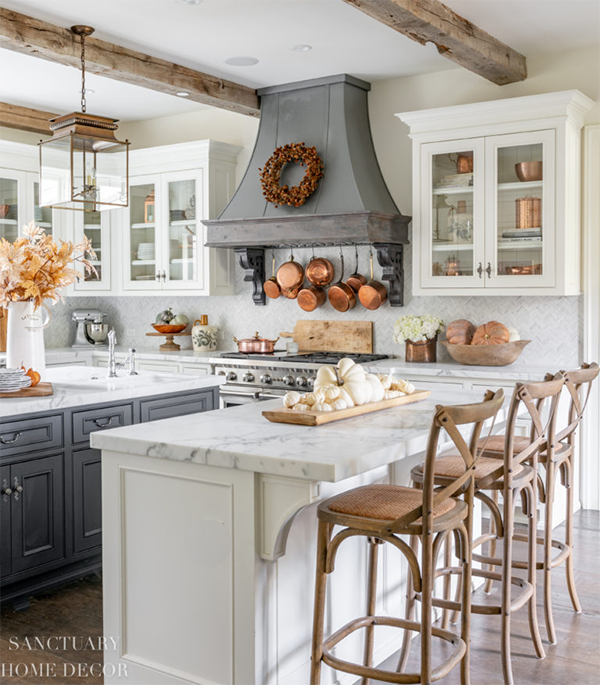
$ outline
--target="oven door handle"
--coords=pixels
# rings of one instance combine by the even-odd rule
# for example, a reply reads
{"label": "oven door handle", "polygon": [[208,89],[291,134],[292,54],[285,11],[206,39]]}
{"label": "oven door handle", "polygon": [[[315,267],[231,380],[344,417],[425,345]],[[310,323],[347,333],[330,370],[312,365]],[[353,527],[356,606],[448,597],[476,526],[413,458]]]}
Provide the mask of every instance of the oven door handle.
{"label": "oven door handle", "polygon": [[265,392],[259,392],[260,398],[269,399],[283,399],[284,395],[282,394],[276,394]]}
{"label": "oven door handle", "polygon": [[248,397],[258,399],[261,392],[257,391],[252,391],[248,392],[235,390],[228,390],[221,387],[220,390],[220,394],[226,396]]}

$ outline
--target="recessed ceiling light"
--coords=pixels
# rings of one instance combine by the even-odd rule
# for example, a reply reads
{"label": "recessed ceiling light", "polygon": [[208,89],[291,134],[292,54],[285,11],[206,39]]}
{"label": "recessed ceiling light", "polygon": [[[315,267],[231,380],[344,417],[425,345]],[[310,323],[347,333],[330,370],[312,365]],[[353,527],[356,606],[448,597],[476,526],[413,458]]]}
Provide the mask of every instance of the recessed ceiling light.
{"label": "recessed ceiling light", "polygon": [[201,4],[204,0],[177,0],[179,4],[188,5],[197,5]]}
{"label": "recessed ceiling light", "polygon": [[257,58],[249,56],[235,56],[237,57],[232,57],[225,60],[225,63],[232,66],[251,66],[256,64],[260,61]]}
{"label": "recessed ceiling light", "polygon": [[291,52],[292,51],[299,52],[308,52],[312,50],[312,46],[307,44],[298,44],[290,47]]}
{"label": "recessed ceiling light", "polygon": [[88,88],[85,89],[85,93],[86,95],[90,94],[94,94],[95,92],[95,90]]}
{"label": "recessed ceiling light", "polygon": [[190,93],[187,91],[179,91],[175,93],[177,94],[176,95],[183,98],[189,97]]}

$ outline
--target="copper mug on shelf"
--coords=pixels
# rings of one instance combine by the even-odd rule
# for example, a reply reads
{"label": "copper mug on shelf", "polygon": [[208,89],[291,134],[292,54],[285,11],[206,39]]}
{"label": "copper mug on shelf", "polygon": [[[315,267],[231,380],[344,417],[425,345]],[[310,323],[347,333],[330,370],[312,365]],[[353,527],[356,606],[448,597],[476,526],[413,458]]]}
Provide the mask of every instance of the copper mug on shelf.
{"label": "copper mug on shelf", "polygon": [[541,228],[542,208],[542,203],[541,198],[527,196],[516,199],[516,229],[523,229]]}

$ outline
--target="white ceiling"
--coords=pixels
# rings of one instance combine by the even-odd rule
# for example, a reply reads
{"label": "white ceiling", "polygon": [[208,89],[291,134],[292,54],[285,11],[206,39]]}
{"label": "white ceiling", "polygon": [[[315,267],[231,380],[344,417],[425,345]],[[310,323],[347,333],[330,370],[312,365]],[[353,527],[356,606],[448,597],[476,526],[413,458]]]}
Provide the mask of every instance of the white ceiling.
{"label": "white ceiling", "polygon": [[[1,0],[4,7],[67,27],[77,23],[92,24],[100,38],[255,87],[345,72],[371,81],[454,68],[433,46],[421,46],[339,0],[205,0],[197,6],[184,6],[176,0]],[[448,6],[527,56],[578,48],[600,42],[600,2],[596,0],[445,0]],[[0,98],[6,101],[60,112],[78,107],[79,76],[75,70],[35,58],[0,50]],[[151,118],[200,109],[200,105],[137,87],[90,75],[88,85],[97,92],[88,97],[89,111],[117,116],[123,120]],[[258,57],[258,64],[247,67],[229,66],[224,60],[237,56]],[[289,48],[296,44],[310,44],[311,52],[293,52]]]}

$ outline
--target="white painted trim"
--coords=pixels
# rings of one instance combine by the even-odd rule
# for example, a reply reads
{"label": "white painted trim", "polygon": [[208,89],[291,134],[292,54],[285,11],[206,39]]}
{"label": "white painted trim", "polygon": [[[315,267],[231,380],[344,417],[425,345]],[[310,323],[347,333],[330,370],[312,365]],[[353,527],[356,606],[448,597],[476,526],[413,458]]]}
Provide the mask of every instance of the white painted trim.
{"label": "white painted trim", "polygon": [[[538,128],[538,122],[559,116],[571,118],[582,127],[584,114],[593,106],[594,102],[578,90],[570,90],[551,93],[475,103],[401,113],[394,115],[411,127],[411,136],[436,131],[446,131],[467,126],[481,124],[483,119],[486,125],[502,124],[532,120],[536,122],[535,127]],[[549,127],[546,121],[541,127]]]}
{"label": "white painted trim", "polygon": [[[600,194],[598,190],[600,186],[600,124],[584,128],[583,221],[582,259],[583,319],[584,326],[583,339],[583,360],[589,362],[600,361]],[[581,505],[587,509],[600,509],[600,464],[599,460],[600,440],[600,382],[596,381],[582,426],[581,439],[581,458],[580,481]]]}

